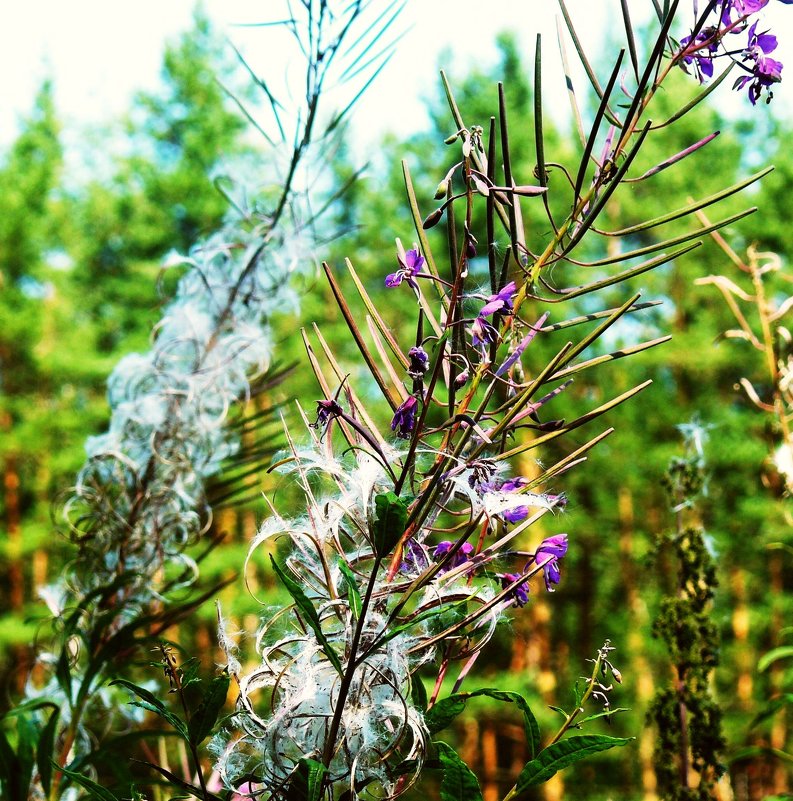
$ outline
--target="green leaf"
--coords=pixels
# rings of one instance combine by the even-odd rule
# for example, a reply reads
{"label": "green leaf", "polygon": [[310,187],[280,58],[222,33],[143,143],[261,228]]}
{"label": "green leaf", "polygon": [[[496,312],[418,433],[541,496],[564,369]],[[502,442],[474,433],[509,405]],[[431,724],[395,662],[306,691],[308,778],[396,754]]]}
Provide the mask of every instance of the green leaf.
{"label": "green leaf", "polygon": [[540,734],[537,721],[526,701],[521,695],[515,692],[504,691],[493,688],[483,688],[475,691],[454,694],[438,701],[425,715],[425,722],[431,734],[435,733],[447,727],[464,709],[468,699],[482,696],[509,703],[515,703],[523,715],[525,736],[531,757],[534,758],[539,748],[540,740]]}
{"label": "green leaf", "polygon": [[131,704],[155,713],[169,723],[184,740],[189,741],[189,737],[187,727],[182,719],[173,713],[158,699],[149,691],[144,688],[140,687],[125,679],[116,679],[110,684],[123,686],[137,696],[141,700],[128,702]]}
{"label": "green leaf", "polygon": [[24,794],[20,793],[19,784],[19,777],[18,762],[15,754],[4,732],[0,728],[0,786],[3,790],[3,798],[8,798],[12,801],[19,799],[22,801],[27,797],[27,787]]}
{"label": "green leaf", "polygon": [[345,586],[347,598],[354,619],[358,621],[362,607],[362,603],[355,576],[348,564],[343,559],[339,561],[339,567],[345,581]]}
{"label": "green leaf", "polygon": [[392,491],[375,496],[375,520],[373,526],[373,538],[377,558],[385,558],[393,549],[399,541],[405,531],[407,520],[407,504]]}
{"label": "green leaf", "polygon": [[760,659],[757,666],[759,672],[763,672],[773,663],[781,659],[793,656],[793,646],[789,645],[785,646],[781,646],[773,649],[764,654]]}
{"label": "green leaf", "polygon": [[188,727],[189,741],[194,745],[200,744],[211,732],[220,711],[225,703],[230,682],[230,675],[224,672],[212,679],[198,707],[192,715]]}
{"label": "green leaf", "polygon": [[171,785],[178,788],[203,801],[224,801],[220,796],[184,781],[170,771],[158,765],[149,762],[138,760],[133,760],[150,768],[158,772],[167,779]]}
{"label": "green leaf", "polygon": [[441,801],[481,801],[482,795],[478,780],[475,775],[461,759],[454,749],[445,742],[439,741],[434,743],[437,749],[443,772],[443,778],[441,783],[440,794]]}
{"label": "green leaf", "polygon": [[779,711],[789,705],[793,706],[793,693],[786,693],[773,699],[758,713],[750,724],[750,728],[752,728],[761,722],[773,716]]}
{"label": "green leaf", "polygon": [[313,631],[318,641],[328,658],[341,676],[343,669],[338,656],[331,646],[322,630],[318,614],[311,601],[303,591],[299,584],[278,565],[274,557],[270,554],[270,559],[274,570],[292,597],[306,621]]}
{"label": "green leaf", "polygon": [[55,709],[50,716],[42,730],[39,739],[36,755],[36,761],[39,772],[41,785],[45,795],[49,797],[51,781],[55,738],[60,711],[59,709]]}
{"label": "green leaf", "polygon": [[35,762],[35,749],[38,737],[37,728],[31,719],[26,716],[20,716],[17,720],[17,735],[18,739],[17,750],[17,768],[19,775],[18,781],[21,799],[28,799]]}
{"label": "green leaf", "polygon": [[325,775],[328,769],[319,761],[308,758],[304,758],[299,761],[295,770],[291,776],[285,801],[319,801],[322,795]]}
{"label": "green leaf", "polygon": [[423,712],[426,711],[428,702],[426,690],[424,683],[420,676],[415,672],[411,677],[411,700],[414,706]]}
{"label": "green leaf", "polygon": [[624,746],[634,738],[619,738],[603,735],[581,735],[571,737],[551,745],[542,750],[537,757],[526,764],[520,774],[516,783],[516,796],[521,794],[527,789],[547,781],[559,771],[578,761],[598,752],[605,751],[617,746]]}
{"label": "green leaf", "polygon": [[62,649],[57,662],[55,675],[59,686],[63,692],[70,706],[72,702],[71,670],[70,670],[68,645]]}
{"label": "green leaf", "polygon": [[90,779],[75,771],[70,770],[66,768],[60,768],[57,763],[53,763],[56,768],[62,771],[69,780],[87,790],[91,798],[101,801],[120,801],[115,795]]}

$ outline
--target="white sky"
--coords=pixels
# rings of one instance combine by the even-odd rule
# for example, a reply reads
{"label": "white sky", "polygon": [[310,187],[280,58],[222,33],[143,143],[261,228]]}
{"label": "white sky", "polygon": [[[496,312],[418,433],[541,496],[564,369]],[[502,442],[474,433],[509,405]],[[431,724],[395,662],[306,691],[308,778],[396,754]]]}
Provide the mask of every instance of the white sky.
{"label": "white sky", "polygon": [[[138,89],[156,89],[164,42],[190,26],[193,0],[137,0],[132,4],[115,0],[0,0],[0,147],[14,138],[19,117],[29,110],[35,90],[47,74],[55,78],[57,108],[67,130],[107,122],[127,111],[132,94]],[[493,43],[496,32],[507,29],[517,32],[530,60],[537,30],[544,34],[544,49],[557,63],[554,0],[409,0],[399,25],[409,29],[387,69],[363,100],[355,116],[360,137],[372,141],[385,128],[407,134],[424,116],[422,100],[437,81],[436,68],[439,52],[449,46],[465,61],[492,63],[495,56]],[[205,0],[204,7],[259,70],[282,69],[283,56],[262,51],[263,31],[226,27],[234,23],[264,21],[283,10],[283,3],[272,0]],[[591,52],[595,51],[608,26],[621,26],[618,0],[567,0],[575,21]],[[777,54],[782,60],[793,51],[793,8],[771,0],[765,16],[781,40]],[[775,91],[775,114],[793,108],[793,74]],[[557,86],[557,98],[565,97],[558,73],[546,67],[546,87]],[[650,7],[650,0],[631,0],[638,16]],[[724,86],[721,101],[733,107]],[[749,113],[746,101],[740,103],[741,113]]]}

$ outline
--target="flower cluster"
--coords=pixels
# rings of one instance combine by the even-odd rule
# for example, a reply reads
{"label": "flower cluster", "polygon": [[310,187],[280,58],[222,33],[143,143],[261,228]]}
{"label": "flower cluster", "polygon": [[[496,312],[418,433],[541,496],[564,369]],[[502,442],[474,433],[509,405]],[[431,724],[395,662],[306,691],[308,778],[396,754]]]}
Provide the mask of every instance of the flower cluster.
{"label": "flower cluster", "polygon": [[[680,48],[676,56],[679,65],[688,72],[692,69],[701,84],[714,76],[714,59],[723,56],[732,60],[744,73],[735,80],[733,88],[737,90],[747,89],[750,102],[755,105],[765,90],[767,103],[773,98],[772,86],[781,81],[783,64],[769,55],[776,50],[778,44],[776,36],[766,31],[758,31],[759,19],[751,19],[768,4],[770,0],[724,0],[708,6],[717,17],[707,25],[703,19],[699,19],[693,32],[680,40]],[[736,37],[744,34],[746,38],[742,47]],[[779,0],[785,4],[792,4],[793,0]]]}

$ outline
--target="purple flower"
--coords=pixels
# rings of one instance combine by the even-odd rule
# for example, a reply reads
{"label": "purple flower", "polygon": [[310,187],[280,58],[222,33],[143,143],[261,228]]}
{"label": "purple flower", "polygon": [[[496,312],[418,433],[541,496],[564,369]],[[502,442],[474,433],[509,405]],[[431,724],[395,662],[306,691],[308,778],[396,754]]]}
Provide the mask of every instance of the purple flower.
{"label": "purple flower", "polygon": [[554,591],[553,585],[559,585],[561,577],[558,561],[566,555],[568,547],[567,534],[559,534],[545,539],[536,550],[534,558],[536,564],[542,566],[545,580],[546,590],[550,592]]}
{"label": "purple flower", "polygon": [[735,82],[733,88],[737,90],[743,89],[748,83],[748,93],[751,103],[755,105],[765,87],[767,91],[767,102],[770,102],[773,95],[769,88],[775,83],[781,81],[782,63],[772,58],[767,55],[777,48],[777,40],[775,36],[766,32],[758,34],[756,31],[757,21],[750,27],[747,47],[744,51],[744,61],[754,61],[754,66],[741,65],[750,72],[738,78]]}
{"label": "purple flower", "polygon": [[425,551],[412,537],[406,541],[404,548],[402,561],[399,568],[401,572],[408,573],[413,573],[422,572],[430,564]]}
{"label": "purple flower", "polygon": [[[443,573],[453,569],[469,561],[470,556],[474,550],[474,546],[468,542],[464,542],[448,563],[442,567],[439,573]],[[443,541],[437,544],[433,553],[433,559],[438,562],[445,557],[452,550],[454,543],[450,541]]]}
{"label": "purple flower", "polygon": [[391,423],[391,429],[396,432],[398,438],[408,439],[415,426],[415,418],[417,403],[417,399],[413,396],[409,396],[396,410]]}
{"label": "purple flower", "polygon": [[417,288],[417,284],[413,276],[420,271],[426,261],[415,248],[406,252],[404,261],[398,256],[398,261],[401,267],[395,272],[388,275],[385,280],[385,285],[390,288],[398,286],[405,280],[413,289]]}
{"label": "purple flower", "polygon": [[[507,597],[515,602],[517,606],[522,607],[529,601],[529,588],[527,580],[515,586],[508,595]],[[505,589],[520,579],[521,574],[504,573],[500,577],[502,589]]]}
{"label": "purple flower", "polygon": [[479,317],[486,317],[496,312],[511,312],[513,308],[512,300],[516,292],[516,286],[514,281],[507,284],[497,293],[489,297],[486,303],[479,312]]}
{"label": "purple flower", "polygon": [[311,426],[315,428],[325,427],[331,420],[343,414],[343,410],[339,403],[334,399],[324,400],[317,400],[317,417],[315,421]]}
{"label": "purple flower", "polygon": [[686,73],[689,67],[693,64],[696,76],[701,84],[713,76],[713,66],[712,59],[718,49],[718,40],[716,36],[716,28],[711,26],[700,31],[692,41],[691,36],[683,37],[680,41],[681,51],[687,53],[680,59],[680,65]]}
{"label": "purple flower", "polygon": [[487,321],[485,317],[479,316],[473,322],[471,327],[472,343],[475,347],[483,346],[497,341],[498,333],[492,324]]}
{"label": "purple flower", "polygon": [[414,379],[422,378],[427,372],[429,360],[429,356],[421,346],[413,347],[409,350],[408,355],[410,362],[407,372],[410,377]]}

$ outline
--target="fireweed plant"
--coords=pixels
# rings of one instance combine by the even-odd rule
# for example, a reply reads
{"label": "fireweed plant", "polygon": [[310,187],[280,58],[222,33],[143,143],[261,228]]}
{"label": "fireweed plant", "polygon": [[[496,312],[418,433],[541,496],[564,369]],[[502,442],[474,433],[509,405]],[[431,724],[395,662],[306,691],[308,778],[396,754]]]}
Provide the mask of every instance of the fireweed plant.
{"label": "fireweed plant", "polygon": [[[41,593],[54,617],[55,640],[49,649],[40,651],[23,700],[8,716],[15,726],[0,728],[0,796],[9,799],[76,798],[82,791],[105,798],[114,797],[90,778],[113,734],[143,720],[141,710],[164,710],[152,692],[123,679],[130,661],[147,660],[163,632],[217,592],[218,587],[186,593],[199,577],[195,546],[211,529],[213,500],[224,500],[247,487],[234,478],[252,457],[242,446],[242,434],[252,439],[270,417],[261,412],[246,420],[244,402],[284,377],[273,360],[269,318],[295,307],[296,297],[289,278],[313,263],[322,210],[309,205],[305,187],[319,179],[319,148],[327,155],[350,108],[387,59],[395,41],[384,38],[399,10],[398,4],[349,3],[335,8],[324,2],[305,4],[281,24],[305,59],[304,95],[292,104],[278,100],[264,79],[256,78],[267,99],[271,123],[261,124],[243,108],[267,143],[272,173],[263,190],[241,191],[238,184],[220,176],[217,183],[234,207],[223,228],[183,256],[169,257],[165,268],[182,270],[176,291],[154,331],[149,352],[124,357],[108,380],[108,398],[111,409],[109,431],[87,441],[87,461],[56,509],[56,519],[77,547],[72,562],[59,581]],[[182,728],[202,797],[208,793],[197,750],[225,699],[227,682],[212,682],[201,704],[184,712],[189,722]],[[196,683],[195,668],[178,669],[172,650],[159,648],[170,689],[185,703],[184,686]],[[318,110],[330,83],[341,111],[327,117]],[[208,481],[223,468],[234,474],[213,497],[208,491]],[[277,448],[256,439],[256,455],[272,454]],[[216,542],[210,538],[201,549],[204,555]],[[130,690],[138,697],[130,707]]]}
{"label": "fireweed plant", "polygon": [[[595,420],[647,387],[647,381],[567,421],[554,415],[554,399],[588,370],[659,345],[666,337],[584,357],[612,326],[650,305],[629,291],[615,308],[598,301],[600,291],[616,287],[699,246],[694,239],[750,215],[753,208],[676,237],[637,247],[648,232],[722,200],[759,179],[763,173],[654,219],[616,230],[601,221],[602,212],[624,185],[647,180],[709,144],[715,132],[639,175],[631,170],[645,141],[676,122],[737,68],[745,72],[734,88],[747,88],[752,105],[781,78],[782,65],[768,56],[777,45],[757,14],[767,2],[714,1],[695,11],[693,26],[680,40],[673,38],[680,2],[656,3],[657,32],[642,59],[625,2],[621,6],[627,42],[605,83],[600,81],[586,58],[563,0],[559,0],[564,22],[596,96],[596,109],[586,134],[569,70],[566,77],[583,153],[573,166],[554,161],[543,140],[541,39],[537,39],[535,65],[534,175],[513,176],[505,92],[499,85],[497,114],[488,121],[467,121],[443,77],[455,129],[446,142],[457,149],[436,190],[437,207],[422,215],[407,164],[402,167],[417,239],[407,248],[398,239],[393,269],[383,271],[381,296],[371,297],[349,259],[343,277],[325,263],[326,278],[364,365],[362,386],[348,374],[317,326],[302,337],[322,394],[313,411],[300,410],[307,434],[287,430],[288,448],[272,467],[297,483],[307,504],[296,517],[273,510],[250,546],[249,561],[268,543],[272,570],[295,602],[288,608],[268,611],[256,637],[258,664],[243,671],[232,638],[220,628],[230,671],[239,687],[237,712],[213,742],[218,773],[243,797],[271,799],[394,798],[406,791],[426,770],[441,769],[441,799],[481,799],[477,778],[449,744],[435,739],[476,695],[514,704],[523,716],[529,760],[504,798],[513,801],[575,761],[630,741],[621,737],[570,733],[588,700],[604,705],[593,717],[610,716],[609,693],[620,678],[605,644],[556,736],[542,740],[535,718],[521,695],[492,688],[461,689],[499,622],[560,582],[571,535],[532,536],[535,523],[564,509],[563,475],[612,431],[599,432],[547,467],[530,459],[541,447]],[[652,119],[653,99],[672,71],[681,68],[704,82],[713,78],[717,63],[725,68],[706,88],[666,119]],[[392,292],[415,299],[414,318],[390,328],[381,310]],[[543,206],[548,232],[524,230],[522,203]],[[391,423],[381,431],[363,391],[377,390]],[[537,337],[552,343],[556,354],[548,361],[531,360]],[[428,230],[444,224],[443,256],[431,244]],[[432,672],[434,679],[428,695],[419,675]],[[353,282],[359,302],[344,293],[345,280]],[[594,279],[570,279],[581,267]]]}
{"label": "fireweed plant", "polygon": [[[303,0],[279,24],[293,34],[306,59],[305,94],[292,132],[267,82],[256,79],[270,102],[275,136],[253,119],[283,167],[277,188],[188,256],[177,293],[156,332],[150,354],[125,358],[110,380],[110,432],[88,443],[88,460],[59,514],[78,547],[73,566],[48,594],[60,635],[31,680],[28,693],[0,735],[0,779],[5,798],[117,798],[92,779],[123,703],[113,693],[132,691],[135,707],[160,714],[183,743],[189,782],[161,765],[153,766],[170,786],[205,800],[235,791],[252,798],[320,801],[320,797],[397,797],[427,769],[442,768],[441,797],[474,801],[481,796],[476,778],[448,744],[435,739],[476,695],[514,704],[523,716],[530,759],[505,797],[513,801],[574,761],[629,741],[597,734],[572,735],[589,701],[604,707],[588,717],[610,716],[609,692],[620,678],[607,643],[598,652],[556,734],[544,740],[523,697],[493,688],[461,689],[498,622],[540,590],[552,591],[561,580],[568,535],[531,538],[533,525],[567,504],[559,479],[611,432],[603,429],[546,468],[528,461],[532,451],[583,426],[642,391],[643,383],[568,421],[553,416],[553,400],[587,370],[660,344],[665,337],[580,359],[613,325],[649,306],[632,293],[614,308],[597,299],[600,293],[692,250],[703,230],[637,247],[637,237],[734,194],[763,173],[660,217],[620,229],[604,228],[600,215],[624,183],[647,180],[709,144],[714,132],[641,175],[630,172],[644,141],[682,117],[721,82],[730,66],[743,70],[753,103],[782,76],[768,33],[757,26],[764,1],[714,0],[697,13],[687,37],[673,39],[680,2],[656,2],[657,35],[641,59],[625,2],[621,4],[627,42],[605,84],[598,81],[562,2],[562,14],[597,100],[587,135],[569,74],[570,98],[581,141],[581,157],[573,166],[554,162],[543,141],[541,41],[537,40],[535,74],[534,176],[512,176],[507,106],[500,88],[497,115],[480,125],[465,120],[446,83],[455,128],[447,143],[460,149],[438,187],[439,206],[422,221],[407,165],[403,171],[418,240],[409,248],[398,243],[395,268],[383,276],[383,293],[411,292],[417,307],[408,327],[391,330],[349,262],[346,268],[366,309],[367,339],[334,271],[324,270],[369,374],[361,390],[375,386],[392,421],[382,432],[318,328],[304,342],[323,395],[313,413],[303,412],[307,435],[286,432],[288,449],[273,465],[300,487],[306,504],[296,517],[273,510],[251,545],[250,560],[264,542],[291,544],[285,559],[271,556],[272,569],[295,603],[269,614],[257,637],[258,665],[244,670],[222,616],[219,637],[228,665],[192,709],[185,689],[196,677],[165,645],[159,650],[163,672],[183,708],[175,714],[151,691],[123,678],[125,665],[213,591],[175,605],[172,593],[195,579],[196,563],[185,549],[209,531],[212,511],[205,484],[239,449],[228,415],[247,395],[270,360],[267,317],[284,306],[289,267],[309,261],[315,212],[300,202],[301,170],[319,144],[326,159],[330,136],[391,50],[382,40],[399,6]],[[673,70],[682,68],[708,79],[720,63],[726,70],[669,119],[652,120],[652,99]],[[206,778],[199,749],[215,726],[231,676],[239,687],[238,709],[211,741],[218,773],[228,791]],[[343,111],[321,124],[317,109],[324,85],[358,80],[357,87]],[[549,233],[524,231],[522,202],[540,204],[547,215]],[[539,336],[555,344],[556,354],[546,363],[532,362],[531,342]],[[444,222],[447,236],[444,257],[434,256],[426,230]],[[422,669],[436,674],[429,697],[416,673]],[[706,227],[706,233],[750,214],[751,209]],[[487,265],[487,282],[474,279],[479,256]],[[591,281],[567,280],[579,268],[587,268]]]}

